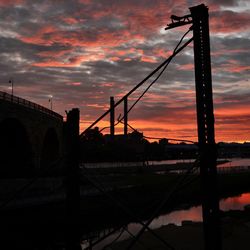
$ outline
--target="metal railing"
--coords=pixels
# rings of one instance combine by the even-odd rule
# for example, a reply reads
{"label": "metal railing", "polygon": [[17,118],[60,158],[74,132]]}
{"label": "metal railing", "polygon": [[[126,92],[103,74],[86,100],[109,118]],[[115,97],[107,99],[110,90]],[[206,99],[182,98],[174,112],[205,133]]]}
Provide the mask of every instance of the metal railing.
{"label": "metal railing", "polygon": [[31,109],[44,113],[58,119],[62,120],[63,118],[61,115],[51,110],[40,105],[22,98],[12,95],[9,94],[5,92],[0,91],[0,98],[1,100],[5,100],[19,105],[24,106]]}

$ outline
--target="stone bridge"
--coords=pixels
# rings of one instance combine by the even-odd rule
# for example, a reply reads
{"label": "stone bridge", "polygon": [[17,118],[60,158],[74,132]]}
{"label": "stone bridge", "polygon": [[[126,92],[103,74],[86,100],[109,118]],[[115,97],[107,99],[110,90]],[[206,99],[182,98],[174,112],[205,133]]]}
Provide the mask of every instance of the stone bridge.
{"label": "stone bridge", "polygon": [[4,92],[0,92],[0,174],[3,176],[21,176],[34,173],[42,169],[49,168],[54,165],[58,165],[62,158],[64,149],[63,148],[63,117],[55,112],[37,104],[16,96],[13,96]]}

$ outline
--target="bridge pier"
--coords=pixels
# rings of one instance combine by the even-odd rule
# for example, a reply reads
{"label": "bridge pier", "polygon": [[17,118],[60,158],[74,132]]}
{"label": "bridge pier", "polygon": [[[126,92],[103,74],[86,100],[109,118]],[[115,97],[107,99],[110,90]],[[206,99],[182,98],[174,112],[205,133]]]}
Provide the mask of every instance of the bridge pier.
{"label": "bridge pier", "polygon": [[26,100],[0,91],[0,151],[1,155],[0,160],[0,170],[1,176],[7,175],[10,177],[24,177],[32,175],[43,170],[43,168],[50,168],[56,160],[61,160],[63,153],[63,117],[58,114],[39,105]]}

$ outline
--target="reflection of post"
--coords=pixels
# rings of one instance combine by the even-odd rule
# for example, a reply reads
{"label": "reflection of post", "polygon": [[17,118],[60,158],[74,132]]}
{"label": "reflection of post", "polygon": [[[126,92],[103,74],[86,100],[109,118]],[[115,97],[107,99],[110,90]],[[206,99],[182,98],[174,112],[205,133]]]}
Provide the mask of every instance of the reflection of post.
{"label": "reflection of post", "polygon": [[217,185],[217,175],[216,162],[217,156],[214,131],[214,117],[213,108],[212,87],[211,68],[210,49],[208,15],[208,8],[203,4],[198,6],[190,8],[193,21],[194,53],[195,69],[196,101],[197,115],[198,135],[200,159],[200,170],[202,190],[202,201],[203,223],[205,242],[205,250],[218,250],[222,249],[220,229],[219,218],[219,203]]}
{"label": "reflection of post", "polygon": [[67,113],[66,130],[66,137],[67,159],[67,175],[66,179],[67,187],[67,200],[66,204],[67,208],[67,235],[66,250],[77,250],[81,249],[80,244],[79,230],[80,206],[80,191],[79,168],[79,109],[73,109]]}
{"label": "reflection of post", "polygon": [[114,97],[110,97],[110,133],[111,139],[114,139],[115,128],[114,126],[115,120],[115,116],[114,101]]}
{"label": "reflection of post", "polygon": [[124,99],[124,136],[127,136],[128,130],[128,108],[127,110],[128,105],[127,100],[127,95]]}

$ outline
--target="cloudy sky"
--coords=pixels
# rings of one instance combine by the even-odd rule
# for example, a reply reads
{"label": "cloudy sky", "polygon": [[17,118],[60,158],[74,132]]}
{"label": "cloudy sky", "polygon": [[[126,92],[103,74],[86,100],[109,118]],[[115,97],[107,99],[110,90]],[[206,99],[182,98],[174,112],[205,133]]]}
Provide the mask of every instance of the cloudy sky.
{"label": "cloudy sky", "polygon": [[[1,55],[0,68],[0,91],[11,92],[9,78],[14,80],[14,94],[50,108],[49,99],[53,96],[53,110],[63,115],[71,108],[78,107],[81,113],[81,129],[86,128],[108,108],[110,95],[118,100],[169,56],[188,26],[166,31],[164,29],[169,22],[171,14],[182,15],[190,13],[188,8],[202,3],[194,0],[94,0],[0,0],[0,51]],[[210,30],[214,99],[216,126],[216,141],[250,141],[250,4],[248,0],[239,1],[233,0],[206,0],[205,4],[209,7],[210,19]],[[177,138],[197,140],[193,62],[193,47],[192,43],[174,59],[162,76],[153,86],[144,98],[129,114],[129,123],[134,127],[148,136]],[[146,85],[139,89],[129,100],[129,106],[151,82],[149,80]],[[109,117],[97,125],[101,128],[107,126]],[[116,110],[116,117],[122,112],[122,106]],[[122,128],[118,127],[116,132],[121,132]],[[184,41],[192,36],[191,32]]]}

